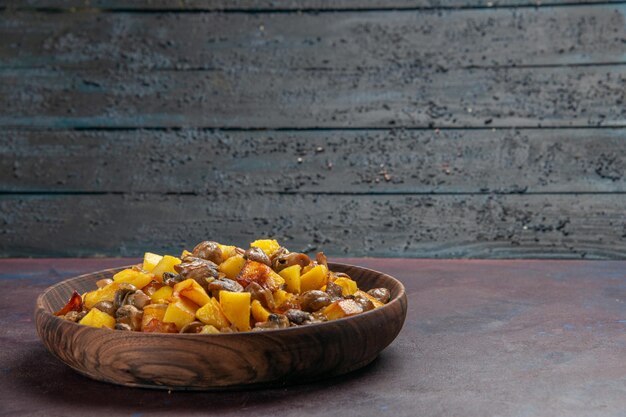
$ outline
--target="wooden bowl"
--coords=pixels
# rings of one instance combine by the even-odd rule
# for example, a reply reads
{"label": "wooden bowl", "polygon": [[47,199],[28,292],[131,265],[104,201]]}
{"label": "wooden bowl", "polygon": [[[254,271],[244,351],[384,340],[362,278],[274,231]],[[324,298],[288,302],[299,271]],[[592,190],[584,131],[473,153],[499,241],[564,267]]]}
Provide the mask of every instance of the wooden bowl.
{"label": "wooden bowl", "polygon": [[80,293],[95,289],[97,280],[110,277],[124,268],[111,269],[84,275],[66,280],[49,288],[37,299],[35,318],[38,333],[46,347],[56,356],[76,371],[93,379],[127,386],[183,390],[215,390],[300,383],[346,373],[362,367],[373,361],[380,352],[393,341],[401,329],[406,315],[407,301],[403,285],[391,276],[365,268],[343,264],[331,263],[330,268],[335,271],[348,273],[365,290],[377,287],[387,287],[391,292],[393,299],[383,307],[351,317],[328,322],[277,330],[223,334],[163,334],[117,331],[84,326],[58,318],[52,314],[63,306],[75,289]]}

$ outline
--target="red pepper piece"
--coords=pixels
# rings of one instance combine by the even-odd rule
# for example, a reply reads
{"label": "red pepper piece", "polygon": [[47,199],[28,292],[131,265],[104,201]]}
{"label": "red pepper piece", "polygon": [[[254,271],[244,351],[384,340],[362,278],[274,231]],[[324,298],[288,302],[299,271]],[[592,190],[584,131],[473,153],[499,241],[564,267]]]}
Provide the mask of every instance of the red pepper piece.
{"label": "red pepper piece", "polygon": [[66,314],[71,311],[76,311],[78,312],[82,311],[83,303],[81,295],[74,291],[70,299],[64,307],[58,311],[53,314],[56,316],[62,316]]}

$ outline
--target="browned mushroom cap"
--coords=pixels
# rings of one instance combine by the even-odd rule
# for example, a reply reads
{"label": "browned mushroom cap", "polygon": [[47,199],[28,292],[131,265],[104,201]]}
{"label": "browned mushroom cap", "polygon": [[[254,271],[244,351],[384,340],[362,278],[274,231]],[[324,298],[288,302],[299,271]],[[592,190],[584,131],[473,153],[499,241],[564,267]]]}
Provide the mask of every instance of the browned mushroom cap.
{"label": "browned mushroom cap", "polygon": [[60,316],[61,317],[66,320],[74,322],[81,320],[78,318],[81,313],[81,312],[73,310],[71,311],[70,311],[64,315]]}
{"label": "browned mushroom cap", "polygon": [[278,257],[286,255],[290,253],[285,247],[281,246],[279,248],[272,253],[269,257],[272,262]]}
{"label": "browned mushroom cap", "polygon": [[251,294],[251,300],[257,300],[266,308],[273,310],[276,308],[275,300],[274,300],[272,292],[264,288],[256,282],[252,282],[244,289]]}
{"label": "browned mushroom cap", "polygon": [[131,305],[126,304],[118,308],[115,314],[116,322],[128,325],[132,330],[136,331],[140,329],[143,315],[143,312]]}
{"label": "browned mushroom cap", "polygon": [[115,308],[118,308],[124,305],[124,301],[129,293],[131,293],[137,290],[138,289],[134,286],[130,284],[122,283],[126,285],[121,285],[119,289],[115,292],[114,299],[113,303],[114,303]]}
{"label": "browned mushroom cap", "polygon": [[207,289],[207,279],[220,277],[217,266],[214,262],[196,257],[188,256],[183,259],[182,263],[174,266],[174,268],[180,275],[184,279],[193,279],[205,289]]}
{"label": "browned mushroom cap", "polygon": [[319,265],[323,265],[326,267],[328,267],[327,258],[323,252],[318,252],[316,255],[316,261]]}
{"label": "browned mushroom cap", "polygon": [[342,297],[342,287],[337,284],[333,282],[329,281],[326,286],[326,290],[325,292],[330,296],[333,301]]}
{"label": "browned mushroom cap", "polygon": [[304,253],[293,252],[285,255],[275,257],[272,263],[272,268],[278,272],[286,268],[297,264],[303,267],[307,266],[312,262],[310,258]]}
{"label": "browned mushroom cap", "polygon": [[390,300],[391,296],[390,292],[388,289],[384,288],[375,288],[368,291],[367,292],[367,293],[381,302],[385,304],[386,303]]}
{"label": "browned mushroom cap", "polygon": [[281,314],[273,314],[275,313],[269,315],[267,322],[259,322],[255,324],[254,330],[260,330],[277,329],[286,328],[290,326],[290,322],[286,316]]}
{"label": "browned mushroom cap", "polygon": [[132,331],[133,329],[128,324],[122,323],[116,323],[114,329],[119,330],[128,331]]}
{"label": "browned mushroom cap", "polygon": [[262,263],[268,266],[271,266],[271,262],[269,258],[262,249],[255,247],[251,247],[245,251],[244,256],[245,259]]}
{"label": "browned mushroom cap", "polygon": [[375,307],[372,301],[368,298],[360,294],[356,294],[352,297],[355,302],[356,302],[362,307],[363,311],[368,311],[374,309]]}
{"label": "browned mushroom cap", "polygon": [[313,312],[317,311],[331,303],[331,299],[329,295],[322,291],[318,290],[313,290],[303,293],[300,297],[300,301],[302,310],[309,312]]}
{"label": "browned mushroom cap", "polygon": [[221,249],[217,242],[211,241],[203,241],[194,247],[192,253],[195,257],[203,259],[208,260],[216,264],[221,263],[223,254]]}
{"label": "browned mushroom cap", "polygon": [[97,303],[91,308],[95,308],[99,310],[112,316],[116,315],[115,314],[116,308],[114,304],[112,302],[108,301],[101,301]]}
{"label": "browned mushroom cap", "polygon": [[151,300],[149,296],[145,294],[142,290],[137,290],[126,295],[124,302],[124,304],[129,304],[134,306],[141,311],[146,305],[150,303]]}
{"label": "browned mushroom cap", "polygon": [[219,296],[219,291],[242,292],[244,288],[237,282],[228,278],[223,277],[218,279],[213,280],[208,283],[208,291],[215,297]]}
{"label": "browned mushroom cap", "polygon": [[298,325],[305,324],[313,320],[313,316],[309,313],[301,310],[295,309],[290,309],[285,312],[285,315],[291,323]]}
{"label": "browned mushroom cap", "polygon": [[180,331],[180,333],[200,333],[205,324],[199,321],[193,321],[193,322],[186,324]]}
{"label": "browned mushroom cap", "polygon": [[163,283],[171,287],[172,287],[178,283],[184,281],[183,277],[179,274],[168,272],[164,272],[163,275]]}

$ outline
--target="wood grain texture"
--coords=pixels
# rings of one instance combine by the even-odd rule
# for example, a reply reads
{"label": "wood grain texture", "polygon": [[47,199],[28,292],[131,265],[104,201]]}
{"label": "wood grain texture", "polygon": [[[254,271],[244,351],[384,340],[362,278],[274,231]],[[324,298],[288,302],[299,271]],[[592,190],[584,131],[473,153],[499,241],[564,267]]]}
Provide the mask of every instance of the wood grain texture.
{"label": "wood grain texture", "polygon": [[29,8],[53,8],[74,10],[100,8],[104,9],[145,10],[167,10],[176,11],[197,10],[220,11],[293,10],[321,10],[364,9],[425,9],[514,7],[521,6],[542,7],[557,5],[607,3],[617,3],[622,0],[473,0],[338,0],[330,2],[321,0],[188,0],[177,2],[166,0],[136,0],[131,2],[119,0],[0,0],[0,7]]}
{"label": "wood grain texture", "polygon": [[0,189],[13,192],[95,192],[210,193],[217,190],[244,193],[259,192],[372,193],[471,193],[626,192],[626,129],[490,130],[452,130],[266,131],[219,131],[184,129],[175,131],[150,130],[94,131],[45,131],[19,130],[5,131],[5,137],[0,146]]}
{"label": "wood grain texture", "polygon": [[111,194],[85,196],[81,195],[7,195],[0,197],[0,253],[28,256],[44,253],[54,256],[87,256],[112,254],[138,257],[145,251],[176,253],[208,238],[244,246],[261,236],[275,237],[292,250],[303,251],[322,250],[330,255],[347,254],[359,256],[385,256],[527,258],[623,258],[626,253],[626,221],[623,210],[626,200],[625,194],[519,195],[444,195],[440,196],[370,195],[293,195],[218,193],[209,195]]}
{"label": "wood grain texture", "polygon": [[626,123],[626,8],[619,2],[550,1],[547,8],[528,0],[486,1],[337,2],[297,1],[179,2],[95,0],[88,3],[45,0],[0,3],[0,167],[0,255],[51,255],[138,254],[147,248],[172,249],[209,236],[242,242],[269,232],[303,247],[319,246],[333,253],[398,256],[580,257],[611,258],[624,256],[624,130]]}
{"label": "wood grain texture", "polygon": [[393,70],[377,72],[361,71],[282,71],[246,75],[221,71],[169,71],[138,73],[100,71],[0,70],[0,126],[9,127],[65,128],[86,127],[177,127],[276,128],[393,127],[502,127],[626,126],[626,88],[626,66],[596,67],[483,69],[451,71]]}
{"label": "wood grain texture", "polygon": [[279,330],[212,335],[154,334],[96,329],[66,321],[54,316],[53,312],[62,307],[73,290],[83,292],[94,289],[96,280],[111,277],[121,269],[113,269],[66,280],[50,288],[38,298],[34,315],[38,333],[47,348],[70,367],[91,378],[127,386],[182,390],[228,389],[291,384],[340,375],[368,365],[400,332],[406,315],[407,303],[404,287],[400,282],[385,274],[359,267],[340,264],[330,264],[330,269],[349,274],[364,290],[381,287],[389,288],[393,298],[385,306],[356,316],[324,323]]}
{"label": "wood grain texture", "polygon": [[404,68],[405,74],[420,68],[446,70],[473,67],[582,65],[625,63],[626,26],[624,5],[611,5],[587,5],[541,9],[512,9],[423,12],[400,11],[280,14],[248,13],[227,14],[217,13],[184,14],[176,13],[5,13],[0,22],[0,68],[29,68],[45,66],[68,69],[94,69],[111,68],[175,70],[219,69],[235,74],[263,77],[263,73],[271,70],[382,71]]}

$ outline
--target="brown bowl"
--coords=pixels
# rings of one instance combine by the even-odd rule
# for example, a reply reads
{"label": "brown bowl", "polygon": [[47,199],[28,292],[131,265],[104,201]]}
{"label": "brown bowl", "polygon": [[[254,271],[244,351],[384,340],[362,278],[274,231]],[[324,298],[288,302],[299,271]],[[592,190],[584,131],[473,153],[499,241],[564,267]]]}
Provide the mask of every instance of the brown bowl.
{"label": "brown bowl", "polygon": [[277,330],[221,334],[163,334],[119,331],[84,326],[58,318],[52,314],[63,306],[75,289],[80,293],[95,289],[97,280],[110,277],[124,268],[111,269],[71,278],[46,289],[38,298],[35,313],[37,331],[46,347],[56,356],[76,371],[93,379],[127,386],[183,390],[218,390],[299,383],[342,374],[358,369],[373,361],[380,352],[393,341],[401,329],[406,316],[407,302],[404,288],[401,282],[386,274],[357,266],[333,263],[329,267],[334,271],[347,273],[365,290],[377,287],[385,287],[391,291],[392,300],[383,307],[351,317],[323,323]]}

